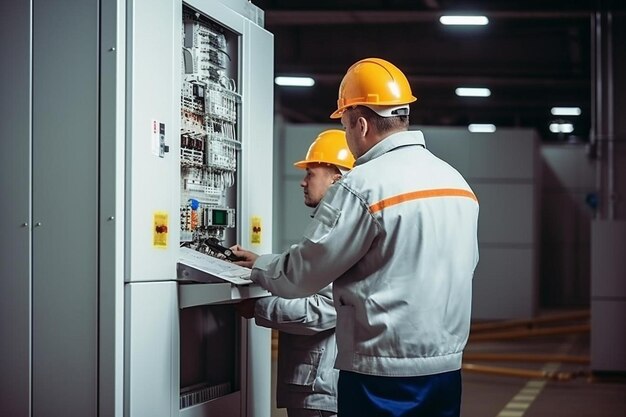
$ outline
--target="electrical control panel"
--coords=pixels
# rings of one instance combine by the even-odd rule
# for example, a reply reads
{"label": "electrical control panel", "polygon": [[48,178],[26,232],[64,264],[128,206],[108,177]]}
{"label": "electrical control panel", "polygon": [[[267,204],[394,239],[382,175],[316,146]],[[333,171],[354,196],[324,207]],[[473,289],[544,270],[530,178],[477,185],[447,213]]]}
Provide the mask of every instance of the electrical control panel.
{"label": "electrical control panel", "polygon": [[181,110],[180,154],[180,193],[181,197],[180,218],[180,235],[181,245],[223,259],[223,253],[214,250],[215,244],[226,246],[234,243],[237,213],[237,185],[239,153],[242,149],[240,130],[241,96],[238,92],[237,70],[239,39],[238,35],[188,6],[184,6],[182,15]]}
{"label": "electrical control panel", "polygon": [[[244,268],[231,263],[237,259],[228,248],[237,243],[258,253],[270,253],[272,236],[273,38],[259,23],[262,12],[246,0],[131,0],[118,9],[124,13],[114,33],[125,37],[102,53],[102,61],[121,59],[118,75],[123,78],[114,98],[126,107],[113,109],[120,122],[116,162],[111,169],[125,176],[116,183],[116,201],[125,216],[118,221],[124,237],[118,240],[115,252],[125,252],[117,271],[124,280],[124,292],[108,304],[124,313],[123,326],[119,326],[115,343],[123,352],[119,361],[123,374],[120,400],[124,416],[179,417],[213,416],[268,417],[270,413],[270,332],[238,317],[234,304],[241,300],[270,294],[238,273]],[[204,261],[197,275],[178,274],[179,264],[189,252]],[[224,279],[205,280],[207,264],[222,269]]]}

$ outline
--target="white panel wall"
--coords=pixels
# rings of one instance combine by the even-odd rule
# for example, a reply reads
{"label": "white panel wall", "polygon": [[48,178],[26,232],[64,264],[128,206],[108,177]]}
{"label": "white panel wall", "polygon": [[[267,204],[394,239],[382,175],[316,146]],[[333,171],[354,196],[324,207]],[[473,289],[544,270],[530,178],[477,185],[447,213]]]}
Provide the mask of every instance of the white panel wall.
{"label": "white panel wall", "polygon": [[479,232],[480,261],[474,277],[473,319],[503,319],[532,317],[536,312],[538,297],[538,219],[537,212],[540,180],[538,174],[537,137],[534,131],[526,129],[499,129],[494,133],[470,133],[464,128],[423,127],[427,146],[434,154],[447,161],[462,173],[475,191],[480,203]]}
{"label": "white panel wall", "polygon": [[591,368],[595,371],[626,371],[626,312],[626,257],[623,252],[626,247],[626,221],[594,221],[592,225],[592,243],[591,247],[592,265],[591,305],[592,311],[591,356]]}
{"label": "white panel wall", "polygon": [[275,177],[274,208],[274,252],[281,252],[300,239],[304,230],[310,219],[311,209],[304,205],[302,189],[299,185],[304,176],[305,171],[294,167],[293,163],[304,158],[309,147],[321,131],[332,128],[342,129],[341,124],[319,125],[302,125],[284,124],[278,119],[275,124],[275,139],[274,146],[276,150],[275,154],[274,173]]}

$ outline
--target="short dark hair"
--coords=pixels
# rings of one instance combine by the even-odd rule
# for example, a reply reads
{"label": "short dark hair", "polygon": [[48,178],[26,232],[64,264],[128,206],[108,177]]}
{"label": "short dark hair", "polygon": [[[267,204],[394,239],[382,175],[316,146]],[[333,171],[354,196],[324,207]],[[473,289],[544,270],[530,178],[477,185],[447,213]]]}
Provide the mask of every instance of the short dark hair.
{"label": "short dark hair", "polygon": [[383,134],[387,132],[408,129],[409,123],[409,116],[407,115],[388,117],[382,117],[368,107],[359,105],[349,110],[347,114],[350,127],[354,127],[359,117],[365,118],[375,129],[378,133]]}

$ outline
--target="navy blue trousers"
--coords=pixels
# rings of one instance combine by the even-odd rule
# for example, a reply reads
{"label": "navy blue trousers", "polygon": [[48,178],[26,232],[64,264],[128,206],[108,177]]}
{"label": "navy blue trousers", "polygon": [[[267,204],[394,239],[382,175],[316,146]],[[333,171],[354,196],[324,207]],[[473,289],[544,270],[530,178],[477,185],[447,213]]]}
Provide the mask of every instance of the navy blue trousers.
{"label": "navy blue trousers", "polygon": [[440,374],[410,377],[386,377],[361,374],[345,371],[340,371],[338,385],[338,417],[460,417],[461,387],[461,371],[457,370]]}

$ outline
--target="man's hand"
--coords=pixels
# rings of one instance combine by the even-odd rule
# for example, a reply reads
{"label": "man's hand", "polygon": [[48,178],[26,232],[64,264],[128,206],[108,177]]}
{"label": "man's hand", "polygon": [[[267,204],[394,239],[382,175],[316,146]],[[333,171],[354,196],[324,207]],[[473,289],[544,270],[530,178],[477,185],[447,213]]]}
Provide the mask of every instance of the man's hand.
{"label": "man's hand", "polygon": [[234,305],[236,310],[237,310],[238,314],[247,319],[250,319],[254,318],[254,313],[255,309],[256,299],[246,299]]}
{"label": "man's hand", "polygon": [[249,268],[251,268],[258,257],[258,255],[250,251],[244,249],[238,245],[233,245],[230,249],[235,256],[241,260],[232,262],[235,264]]}

